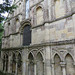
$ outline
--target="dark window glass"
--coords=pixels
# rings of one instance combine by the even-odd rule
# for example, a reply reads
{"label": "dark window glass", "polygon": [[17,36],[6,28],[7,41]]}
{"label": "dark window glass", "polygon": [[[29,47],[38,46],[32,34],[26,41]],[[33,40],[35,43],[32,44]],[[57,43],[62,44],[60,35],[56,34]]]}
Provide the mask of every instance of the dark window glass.
{"label": "dark window glass", "polygon": [[30,25],[26,25],[24,28],[23,35],[23,46],[25,46],[30,45],[31,41],[31,28],[30,30],[31,26]]}

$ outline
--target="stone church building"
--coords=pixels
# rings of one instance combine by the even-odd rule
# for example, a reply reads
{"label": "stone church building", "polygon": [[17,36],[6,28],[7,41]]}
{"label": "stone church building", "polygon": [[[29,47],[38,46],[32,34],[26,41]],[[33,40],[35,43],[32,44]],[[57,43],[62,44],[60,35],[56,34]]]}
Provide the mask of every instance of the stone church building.
{"label": "stone church building", "polygon": [[9,19],[4,24],[4,34],[2,40],[2,47],[0,63],[0,70],[7,73],[11,73],[14,75],[75,75],[75,0],[14,0],[14,3],[18,5],[17,9],[15,9],[13,13],[11,13],[8,15]]}

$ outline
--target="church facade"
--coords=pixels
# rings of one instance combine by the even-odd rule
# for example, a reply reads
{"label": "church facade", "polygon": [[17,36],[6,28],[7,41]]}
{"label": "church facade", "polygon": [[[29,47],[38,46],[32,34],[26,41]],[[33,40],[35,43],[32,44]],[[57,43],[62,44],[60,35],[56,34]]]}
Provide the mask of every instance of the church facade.
{"label": "church facade", "polygon": [[9,19],[4,24],[4,34],[2,40],[2,47],[0,65],[0,70],[7,73],[11,73],[14,75],[75,75],[75,1],[73,0],[34,0],[15,0],[14,3],[18,5],[17,9],[14,10],[14,12],[8,15]]}

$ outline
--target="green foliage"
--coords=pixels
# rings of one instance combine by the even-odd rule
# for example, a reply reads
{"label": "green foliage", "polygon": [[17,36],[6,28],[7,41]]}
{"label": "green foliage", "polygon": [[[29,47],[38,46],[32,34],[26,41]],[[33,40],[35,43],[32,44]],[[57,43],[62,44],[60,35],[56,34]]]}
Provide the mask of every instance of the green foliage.
{"label": "green foliage", "polygon": [[0,4],[0,50],[1,48],[1,43],[3,31],[3,21],[8,20],[6,19],[9,19],[1,14],[8,12],[6,13],[11,13],[15,11],[13,10],[17,8],[17,5],[14,4],[12,5],[11,6],[12,0],[3,0],[3,2],[4,3]]}
{"label": "green foliage", "polygon": [[2,0],[5,1],[1,4],[0,5],[0,23],[5,19],[7,18],[1,14],[7,12],[8,13],[12,13],[14,10],[15,8],[16,10],[17,6],[16,4],[11,5],[12,1],[13,0]]}
{"label": "green foliage", "polygon": [[2,40],[3,30],[3,26],[2,25],[4,24],[0,23],[0,49],[1,51],[1,46]]}

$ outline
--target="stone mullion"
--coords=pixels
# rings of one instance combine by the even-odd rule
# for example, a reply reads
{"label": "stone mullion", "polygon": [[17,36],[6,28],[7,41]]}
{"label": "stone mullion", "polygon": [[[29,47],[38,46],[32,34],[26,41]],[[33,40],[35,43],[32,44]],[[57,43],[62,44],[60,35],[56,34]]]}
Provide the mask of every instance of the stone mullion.
{"label": "stone mullion", "polygon": [[8,59],[8,73],[12,73],[12,57],[11,52]]}
{"label": "stone mullion", "polygon": [[36,75],[37,71],[36,73],[37,70],[36,69],[36,61],[34,64],[34,75]]}
{"label": "stone mullion", "polygon": [[43,73],[44,71],[43,75],[47,75],[45,73],[46,70],[45,65],[46,67],[45,62],[43,62]]}
{"label": "stone mullion", "polygon": [[27,54],[26,50],[23,50],[22,53],[22,75],[28,75],[26,74],[27,72],[27,64],[28,66],[27,58]]}
{"label": "stone mullion", "polygon": [[28,68],[29,60],[27,60],[26,63],[26,75],[28,75]]}
{"label": "stone mullion", "polygon": [[18,73],[18,60],[16,56],[16,68],[15,75],[19,74]]}
{"label": "stone mullion", "polygon": [[4,65],[5,69],[4,67],[4,72],[6,72],[6,56],[5,58],[5,67]]}
{"label": "stone mullion", "polygon": [[66,66],[65,62],[60,62],[60,63],[62,70],[62,75],[66,75]]}
{"label": "stone mullion", "polygon": [[54,63],[52,63],[52,75],[55,75],[54,70]]}
{"label": "stone mullion", "polygon": [[51,65],[50,58],[51,60],[50,53],[50,47],[48,45],[46,48],[46,61],[45,59],[46,66],[45,64],[46,70],[46,75],[51,75]]}
{"label": "stone mullion", "polygon": [[26,63],[24,62],[22,62],[22,75],[26,75]]}

